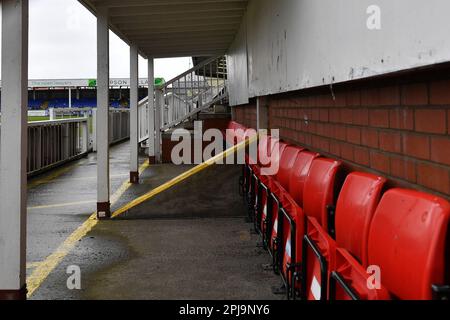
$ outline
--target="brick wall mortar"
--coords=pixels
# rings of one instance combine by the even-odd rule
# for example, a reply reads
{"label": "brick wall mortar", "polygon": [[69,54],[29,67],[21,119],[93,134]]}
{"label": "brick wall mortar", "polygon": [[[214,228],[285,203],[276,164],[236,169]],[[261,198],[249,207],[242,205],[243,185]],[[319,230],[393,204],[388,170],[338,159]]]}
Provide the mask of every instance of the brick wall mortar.
{"label": "brick wall mortar", "polygon": [[[392,180],[394,185],[412,187],[440,195],[450,200],[450,89],[449,68],[438,72],[433,71],[416,72],[384,79],[371,80],[353,84],[336,85],[333,89],[335,101],[328,88],[311,89],[285,94],[269,96],[269,128],[280,129],[281,138],[291,143],[304,146],[328,156],[343,160],[348,167],[384,175]],[[248,111],[241,111],[236,120],[253,127],[256,125],[256,108],[251,105],[237,107]],[[254,111],[254,125],[251,117]]]}

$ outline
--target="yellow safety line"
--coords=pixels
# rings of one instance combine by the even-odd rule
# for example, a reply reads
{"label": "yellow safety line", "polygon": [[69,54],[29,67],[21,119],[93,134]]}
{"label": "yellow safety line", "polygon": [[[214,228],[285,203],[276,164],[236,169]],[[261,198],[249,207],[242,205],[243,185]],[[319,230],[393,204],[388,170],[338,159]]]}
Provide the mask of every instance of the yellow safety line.
{"label": "yellow safety line", "polygon": [[31,262],[26,264],[26,268],[29,269],[37,267],[41,264],[43,263],[41,262]]}
{"label": "yellow safety line", "polygon": [[133,200],[116,211],[112,215],[112,219],[126,212],[132,208],[137,206],[174,186],[194,175],[202,171],[223,159],[225,159],[229,156],[235,153],[244,148],[250,143],[251,143],[257,139],[257,134],[249,139],[246,140],[236,145],[200,164],[176,177],[158,187],[143,195]]}
{"label": "yellow safety line", "polygon": [[[28,298],[32,296],[34,292],[38,289],[48,276],[61,262],[70,252],[76,244],[80,240],[88,233],[89,233],[98,222],[96,211],[90,217],[67,238],[59,247],[40,264],[36,267],[32,273],[27,279],[27,287],[28,291],[27,296]],[[111,204],[112,206],[131,185],[127,180],[114,194],[111,198]],[[138,170],[141,174],[149,165],[147,160]]]}
{"label": "yellow safety line", "polygon": [[66,207],[79,205],[86,204],[94,203],[97,201],[95,200],[88,200],[84,201],[72,202],[65,203],[55,204],[36,206],[29,207],[26,209],[30,210],[47,209],[53,208]]}

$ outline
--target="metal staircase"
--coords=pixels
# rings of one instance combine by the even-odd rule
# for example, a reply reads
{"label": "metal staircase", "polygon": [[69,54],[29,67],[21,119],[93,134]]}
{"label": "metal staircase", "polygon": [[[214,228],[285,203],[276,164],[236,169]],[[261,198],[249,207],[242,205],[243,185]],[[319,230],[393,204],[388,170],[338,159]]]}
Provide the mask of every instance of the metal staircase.
{"label": "metal staircase", "polygon": [[[181,125],[194,119],[201,113],[214,113],[213,107],[218,104],[224,105],[228,105],[227,76],[227,68],[226,59],[223,55],[217,57],[209,58],[202,61],[192,68],[174,78],[160,86],[155,88],[155,107],[160,109],[155,114],[160,114],[160,133]],[[145,142],[148,138],[148,97],[139,102],[139,116],[140,120],[139,131],[140,142]]]}

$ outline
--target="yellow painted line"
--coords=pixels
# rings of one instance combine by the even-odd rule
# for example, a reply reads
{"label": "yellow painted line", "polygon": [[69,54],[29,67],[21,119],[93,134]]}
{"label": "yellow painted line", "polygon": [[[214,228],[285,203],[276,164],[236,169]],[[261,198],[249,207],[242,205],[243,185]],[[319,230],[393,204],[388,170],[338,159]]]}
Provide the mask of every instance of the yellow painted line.
{"label": "yellow painted line", "polygon": [[[34,292],[38,289],[48,276],[61,262],[70,252],[78,242],[80,240],[88,233],[89,233],[98,222],[97,215],[95,211],[90,217],[67,238],[57,249],[40,264],[36,267],[32,273],[27,279],[27,287],[28,291],[27,296],[28,298],[32,296]],[[111,204],[112,206],[131,185],[127,180],[114,194],[111,198]],[[140,174],[147,169],[149,165],[147,160],[139,169]]]}
{"label": "yellow painted line", "polygon": [[251,143],[257,139],[257,135],[236,145],[232,147],[210,159],[200,164],[176,177],[158,187],[143,195],[133,200],[116,211],[112,215],[112,219],[128,211],[132,208],[137,206],[174,186],[194,175],[200,172],[213,165],[221,160],[226,158],[244,148],[250,143]]}
{"label": "yellow painted line", "polygon": [[67,207],[81,205],[85,204],[96,203],[96,200],[85,200],[87,201],[70,202],[66,203],[54,204],[45,205],[37,206],[33,206],[26,208],[29,210],[48,209],[52,208]]}
{"label": "yellow painted line", "polygon": [[31,263],[27,263],[26,266],[27,269],[35,268],[42,264],[42,262],[29,262]]}

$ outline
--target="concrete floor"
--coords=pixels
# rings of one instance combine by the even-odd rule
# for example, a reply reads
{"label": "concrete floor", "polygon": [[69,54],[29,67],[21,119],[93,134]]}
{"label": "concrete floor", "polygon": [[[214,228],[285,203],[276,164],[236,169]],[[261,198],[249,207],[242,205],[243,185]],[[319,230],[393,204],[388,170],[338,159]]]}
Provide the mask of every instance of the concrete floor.
{"label": "concrete floor", "polygon": [[[270,262],[268,254],[256,246],[259,238],[250,232],[252,225],[244,223],[245,207],[238,194],[237,181],[240,168],[231,166],[216,166],[208,169],[111,221],[102,221],[87,234],[50,274],[31,298],[36,299],[280,299],[284,297],[271,294],[271,286],[280,286],[280,278],[269,271],[264,271],[262,265]],[[61,174],[53,179],[46,179],[46,175],[29,182],[34,187],[29,192],[28,249],[29,273],[93,213],[95,209],[96,178],[95,154],[62,169]],[[189,166],[156,165],[148,168],[141,176],[141,184],[133,186],[127,190],[113,207],[115,209],[158,186],[188,169]],[[111,156],[112,193],[128,178],[128,142],[113,148]],[[68,290],[66,284],[69,275],[65,271],[69,265],[78,265],[81,270],[82,290]],[[90,201],[61,207],[47,205]]]}

